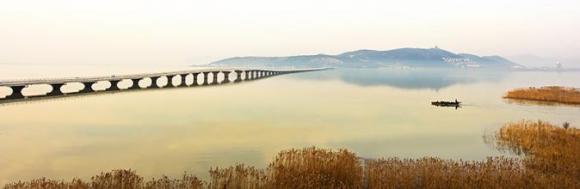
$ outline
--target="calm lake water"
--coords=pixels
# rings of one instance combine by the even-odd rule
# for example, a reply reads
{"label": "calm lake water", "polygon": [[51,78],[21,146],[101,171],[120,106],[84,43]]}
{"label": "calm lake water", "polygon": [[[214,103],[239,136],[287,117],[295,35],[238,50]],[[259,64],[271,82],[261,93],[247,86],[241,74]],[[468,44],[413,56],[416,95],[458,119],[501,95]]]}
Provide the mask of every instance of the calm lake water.
{"label": "calm lake water", "polygon": [[[204,177],[210,167],[233,165],[237,163],[264,167],[280,150],[313,146],[336,149],[346,148],[365,158],[373,158],[393,156],[408,158],[431,156],[456,159],[479,160],[489,156],[504,155],[483,142],[482,136],[495,130],[507,122],[525,119],[549,121],[558,124],[567,121],[577,127],[580,122],[580,106],[543,106],[510,102],[501,98],[506,90],[520,87],[554,85],[580,87],[580,73],[518,72],[479,72],[462,70],[388,69],[336,69],[328,71],[292,74],[232,85],[97,95],[0,105],[0,184],[12,181],[42,177],[69,179],[74,177],[87,178],[100,172],[123,168],[134,169],[144,177],[175,176],[188,172]],[[157,68],[117,68],[113,67],[67,68],[67,74],[57,69],[32,69],[16,67],[1,69],[1,79],[14,79],[36,77],[93,75],[142,71],[161,70]],[[462,100],[466,104],[459,109],[430,106],[430,100]],[[0,97],[9,94],[10,90],[0,88]]]}

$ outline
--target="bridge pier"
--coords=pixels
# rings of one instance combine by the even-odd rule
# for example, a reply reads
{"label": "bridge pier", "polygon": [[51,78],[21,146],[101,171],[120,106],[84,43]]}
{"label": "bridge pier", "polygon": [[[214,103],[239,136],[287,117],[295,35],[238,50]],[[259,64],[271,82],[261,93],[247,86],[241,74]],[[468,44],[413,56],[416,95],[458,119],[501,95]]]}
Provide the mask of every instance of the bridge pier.
{"label": "bridge pier", "polygon": [[251,71],[247,70],[246,69],[245,74],[244,80],[248,80],[250,76],[250,72]]}
{"label": "bridge pier", "polygon": [[24,85],[20,85],[22,86],[10,86],[11,90],[12,88],[12,93],[8,96],[5,97],[5,99],[21,99],[26,97],[22,94],[22,92],[23,88],[27,87]]}
{"label": "bridge pier", "polygon": [[150,77],[151,81],[151,84],[149,88],[160,88],[160,87],[157,82],[157,80],[161,77],[159,76],[153,76],[155,77]]}
{"label": "bridge pier", "polygon": [[181,82],[179,86],[180,87],[188,87],[187,83],[186,82],[186,77],[190,74],[181,74],[181,76],[180,74]]}
{"label": "bridge pier", "polygon": [[165,76],[167,78],[167,82],[166,87],[175,87],[175,85],[173,83],[173,78],[177,75],[169,75]]}
{"label": "bridge pier", "polygon": [[107,89],[105,90],[108,91],[117,91],[121,89],[118,87],[118,83],[122,80],[109,80],[111,86]]}
{"label": "bridge pier", "polygon": [[224,75],[224,80],[220,83],[228,83],[230,82],[229,77],[229,76],[231,72],[232,71],[222,71],[222,72]]}
{"label": "bridge pier", "polygon": [[133,90],[140,89],[142,88],[139,86],[139,83],[141,79],[142,78],[137,78],[139,79],[131,79],[132,83],[132,86],[127,89]]}
{"label": "bridge pier", "polygon": [[84,86],[84,88],[78,92],[81,93],[87,93],[94,92],[94,90],[92,88],[93,84],[97,82],[83,82],[82,83]]}
{"label": "bridge pier", "polygon": [[218,79],[218,77],[219,71],[213,71],[212,74],[213,79],[212,84],[219,84]]}
{"label": "bridge pier", "polygon": [[235,70],[234,73],[235,71],[237,76],[236,79],[235,78],[234,82],[241,82],[242,80],[242,75],[243,71],[239,70]]}
{"label": "bridge pier", "polygon": [[50,84],[52,88],[52,89],[53,90],[46,95],[52,96],[63,95],[65,94],[61,91],[61,87],[66,84],[62,83],[58,83],[56,84]]}
{"label": "bridge pier", "polygon": [[201,73],[192,73],[193,79],[193,84],[192,82],[191,86],[197,86],[198,84],[198,75]]}
{"label": "bridge pier", "polygon": [[202,84],[203,85],[208,85],[209,84],[208,80],[208,76],[210,72],[204,72],[202,73],[203,77],[203,81],[204,80]]}

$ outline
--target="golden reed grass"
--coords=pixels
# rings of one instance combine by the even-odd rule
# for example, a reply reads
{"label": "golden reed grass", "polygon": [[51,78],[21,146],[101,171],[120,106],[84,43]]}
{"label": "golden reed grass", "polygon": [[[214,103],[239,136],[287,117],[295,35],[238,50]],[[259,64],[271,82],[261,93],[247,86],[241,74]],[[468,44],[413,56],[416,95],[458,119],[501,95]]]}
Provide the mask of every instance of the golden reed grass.
{"label": "golden reed grass", "polygon": [[359,158],[353,153],[343,149],[336,151],[325,150],[312,147],[299,150],[290,150],[280,152],[273,162],[268,166],[269,187],[274,188],[338,188],[359,188],[362,186],[363,176],[362,167],[359,162]]}
{"label": "golden reed grass", "polygon": [[531,172],[526,171],[519,160],[501,157],[489,158],[484,161],[475,161],[445,160],[437,158],[407,159],[391,158],[387,159],[371,160],[368,164],[368,169],[367,173],[369,178],[368,188],[549,188],[553,187],[562,188],[569,188],[575,185],[571,179]]}
{"label": "golden reed grass", "polygon": [[238,165],[225,168],[216,168],[210,170],[210,182],[207,188],[213,189],[240,188],[248,189],[265,188],[267,182],[267,178],[264,171],[250,166],[241,165]]}
{"label": "golden reed grass", "polygon": [[530,100],[548,102],[552,102],[572,104],[580,104],[580,92],[578,89],[555,86],[549,86],[547,87],[535,88],[533,87],[521,89],[517,89],[506,92],[508,93],[503,97],[510,99]]}
{"label": "golden reed grass", "polygon": [[204,184],[201,180],[194,176],[184,174],[182,178],[176,179],[171,179],[165,176],[145,182],[144,181],[143,177],[139,176],[134,170],[114,170],[113,171],[102,173],[92,177],[90,182],[86,182],[76,178],[69,182],[46,179],[46,178],[37,179],[26,182],[18,181],[20,182],[11,183],[4,186],[5,189],[91,189],[156,189],[160,188],[165,189],[199,189],[203,188]]}
{"label": "golden reed grass", "polygon": [[521,121],[507,124],[494,134],[491,142],[500,149],[509,150],[524,156],[520,158],[490,157],[482,161],[447,160],[436,158],[407,159],[393,158],[383,158],[375,160],[363,160],[347,150],[334,151],[315,148],[294,149],[280,152],[266,169],[257,169],[251,166],[239,165],[223,168],[214,168],[210,170],[209,182],[203,181],[194,176],[185,174],[182,178],[172,179],[165,177],[150,180],[146,182],[132,170],[115,170],[92,177],[89,183],[76,178],[69,182],[50,180],[45,178],[22,182],[7,184],[5,189],[42,188],[50,189],[57,188],[82,189],[89,188],[155,188],[174,189],[189,188],[196,189],[200,188],[223,189],[229,188],[244,189],[273,189],[295,188],[299,189],[320,188],[375,188],[379,189],[398,188],[580,188],[580,153],[579,129],[573,128],[561,128],[542,121]]}
{"label": "golden reed grass", "polygon": [[281,189],[308,188],[360,188],[362,181],[362,168],[355,154],[346,150],[332,151],[312,147],[299,150],[281,151],[265,170],[257,169],[251,166],[239,165],[223,168],[213,168],[209,170],[210,175],[209,182],[204,182],[193,176],[186,175],[179,179],[170,179],[164,176],[160,179],[153,179],[147,182],[132,170],[116,170],[91,177],[91,182],[85,182],[79,179],[74,179],[70,182],[51,180],[43,178],[25,182],[21,181],[5,185],[5,189],[32,189],[41,188],[54,189],[58,188],[79,189],[91,188],[98,189],[112,189],[123,188],[127,189],[156,188],[173,189],[190,188],[194,189],[201,188],[219,189],[234,188],[244,189],[263,188],[277,188]]}
{"label": "golden reed grass", "polygon": [[563,128],[540,121],[524,121],[509,123],[505,125],[493,135],[493,144],[500,149],[506,149],[514,152],[519,155],[523,155],[522,159],[517,159],[501,157],[490,157],[483,161],[444,160],[437,158],[407,159],[392,158],[367,161],[368,188],[580,188],[580,131],[575,128]]}
{"label": "golden reed grass", "polygon": [[524,162],[527,168],[547,173],[567,175],[580,179],[580,129],[574,128],[561,128],[546,122],[538,121],[519,121],[521,122],[509,123],[500,129],[495,135],[495,143],[498,148],[511,151],[519,155],[525,155]]}

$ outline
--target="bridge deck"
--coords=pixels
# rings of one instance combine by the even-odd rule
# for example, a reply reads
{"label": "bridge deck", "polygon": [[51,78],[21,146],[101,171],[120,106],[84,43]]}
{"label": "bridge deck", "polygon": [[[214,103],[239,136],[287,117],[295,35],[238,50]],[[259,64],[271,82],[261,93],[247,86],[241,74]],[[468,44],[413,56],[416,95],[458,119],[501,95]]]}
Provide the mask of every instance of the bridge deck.
{"label": "bridge deck", "polygon": [[327,69],[329,68],[303,69],[279,70],[253,69],[243,68],[245,69],[227,68],[207,68],[205,69],[196,69],[179,71],[151,73],[137,74],[115,75],[95,77],[83,77],[61,78],[52,78],[40,79],[24,80],[0,81],[0,86],[7,86],[5,87],[16,86],[32,85],[43,84],[57,84],[64,83],[83,82],[87,82],[110,81],[115,80],[136,79],[154,77],[159,77],[171,75],[176,75],[196,73],[205,72],[220,72],[227,71],[231,72],[236,71],[245,71],[249,70],[256,71],[266,71],[287,72],[291,72],[314,71]]}

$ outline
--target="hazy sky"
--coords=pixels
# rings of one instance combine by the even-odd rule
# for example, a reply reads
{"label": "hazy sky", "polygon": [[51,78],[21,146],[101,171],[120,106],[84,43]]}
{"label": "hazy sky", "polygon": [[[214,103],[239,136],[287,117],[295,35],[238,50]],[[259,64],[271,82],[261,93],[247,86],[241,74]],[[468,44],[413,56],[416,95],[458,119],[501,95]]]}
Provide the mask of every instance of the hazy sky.
{"label": "hazy sky", "polygon": [[134,0],[101,0],[97,1],[69,0],[0,0],[0,63],[7,64],[180,64],[201,64],[213,60],[233,56],[245,56],[249,55],[268,56],[323,53],[332,54],[359,49],[376,49],[381,50],[403,47],[431,47],[435,45],[456,52],[468,52],[484,55],[494,54],[511,57],[519,55],[532,55],[555,58],[563,61],[580,60],[580,0],[487,0],[483,1],[453,0],[422,1],[414,0],[387,1],[383,0],[290,0],[286,1],[264,0],[227,1],[161,0],[156,1]]}

